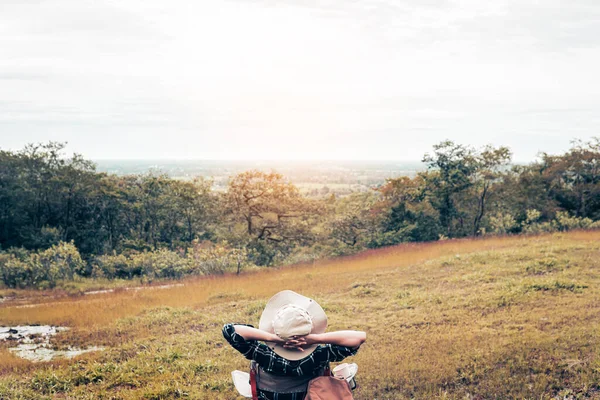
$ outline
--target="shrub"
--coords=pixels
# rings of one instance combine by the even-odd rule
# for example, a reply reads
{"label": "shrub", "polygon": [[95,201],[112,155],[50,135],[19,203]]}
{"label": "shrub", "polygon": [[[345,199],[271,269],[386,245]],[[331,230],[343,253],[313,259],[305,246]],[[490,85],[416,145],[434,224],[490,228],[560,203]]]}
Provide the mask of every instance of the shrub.
{"label": "shrub", "polygon": [[37,264],[38,262],[45,273],[48,280],[53,287],[56,280],[61,279],[73,280],[77,274],[81,276],[85,274],[86,263],[83,261],[77,248],[72,241],[68,243],[64,242],[60,242],[52,247],[37,254],[32,255],[32,261],[34,258]]}
{"label": "shrub", "polygon": [[16,257],[12,254],[0,254],[0,276],[5,286],[12,288],[23,288],[29,285],[30,279],[29,269],[27,268],[27,264]]}
{"label": "shrub", "polygon": [[121,278],[122,279],[132,279],[133,277],[141,275],[141,270],[133,268],[132,267],[128,259],[125,255],[119,254],[121,255],[105,255],[96,257],[93,262],[92,269],[92,276],[97,278],[102,277],[109,279]]}
{"label": "shrub", "polygon": [[48,249],[36,253],[32,253],[21,250],[17,252],[1,254],[0,259],[0,275],[5,285],[12,288],[36,287],[37,288],[51,288],[55,286],[58,280],[73,280],[78,276],[85,272],[86,263],[82,259],[75,245],[71,242],[60,242]]}
{"label": "shrub", "polygon": [[535,234],[552,232],[556,231],[556,226],[551,222],[545,222],[541,223],[534,223],[530,225],[527,225],[523,226],[523,232],[526,233]]}
{"label": "shrub", "polygon": [[247,265],[248,253],[245,248],[230,248],[225,245],[216,245],[205,248],[193,248],[188,254],[188,259],[191,264],[193,273],[200,274],[222,274],[226,272],[238,272]]}
{"label": "shrub", "polygon": [[405,242],[410,242],[414,241],[413,236],[413,232],[417,229],[417,225],[411,224],[400,229],[396,231],[390,231],[376,234],[372,236],[371,240],[367,243],[367,247],[371,248],[375,248],[394,245]]}
{"label": "shrub", "polygon": [[538,222],[541,217],[541,212],[535,209],[529,209],[527,210],[526,211],[526,218],[525,223],[528,225],[534,224],[534,223]]}
{"label": "shrub", "polygon": [[513,216],[509,214],[498,213],[494,216],[489,216],[489,222],[493,233],[500,234],[505,234],[513,232],[518,226],[517,222]]}
{"label": "shrub", "polygon": [[536,234],[555,231],[556,227],[550,222],[539,222],[542,215],[541,212],[535,209],[527,209],[526,212],[526,218],[522,225],[522,231],[525,233]]}
{"label": "shrub", "polygon": [[207,247],[198,246],[188,249],[187,257],[177,252],[165,249],[135,253],[128,256],[115,254],[96,257],[93,261],[92,274],[95,277],[130,279],[137,277],[142,277],[150,281],[161,278],[178,279],[186,275],[221,274],[227,272],[238,272],[248,265],[248,253],[246,249],[230,248],[225,245],[211,245]]}
{"label": "shrub", "polygon": [[578,217],[570,216],[568,212],[557,212],[554,222],[557,230],[566,231],[576,229],[584,229],[588,228],[592,225],[593,221],[589,218],[582,218]]}
{"label": "shrub", "polygon": [[523,224],[523,232],[528,233],[540,233],[560,231],[567,231],[575,229],[587,229],[600,227],[600,221],[595,222],[589,218],[583,218],[574,216],[570,216],[568,212],[564,211],[558,211],[552,221],[544,222],[538,222],[542,214],[536,210],[527,210],[527,217]]}
{"label": "shrub", "polygon": [[182,257],[177,253],[166,249],[162,249],[152,252],[145,252],[132,255],[128,262],[130,268],[135,271],[139,271],[141,275],[151,281],[157,278],[180,278],[184,275],[190,273],[189,263],[187,259]]}

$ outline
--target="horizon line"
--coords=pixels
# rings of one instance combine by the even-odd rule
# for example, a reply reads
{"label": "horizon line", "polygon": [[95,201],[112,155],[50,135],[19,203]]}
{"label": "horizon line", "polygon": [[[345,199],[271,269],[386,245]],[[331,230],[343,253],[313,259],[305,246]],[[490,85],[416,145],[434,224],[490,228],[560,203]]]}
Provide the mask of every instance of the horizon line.
{"label": "horizon line", "polygon": [[[181,158],[90,158],[89,160],[94,162],[99,161],[179,161],[224,162],[258,162],[262,163],[267,162],[302,162],[306,163],[323,162],[355,162],[378,163],[387,163],[402,162],[419,163],[424,164],[423,160],[405,159],[383,159],[379,160],[375,159],[227,159]],[[509,163],[514,164],[533,162],[536,159],[530,160],[514,160]]]}

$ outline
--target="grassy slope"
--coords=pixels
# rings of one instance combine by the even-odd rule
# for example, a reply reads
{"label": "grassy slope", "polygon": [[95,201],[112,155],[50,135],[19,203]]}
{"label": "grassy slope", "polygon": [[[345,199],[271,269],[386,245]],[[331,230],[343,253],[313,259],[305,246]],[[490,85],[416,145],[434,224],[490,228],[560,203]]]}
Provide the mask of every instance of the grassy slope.
{"label": "grassy slope", "polygon": [[66,361],[34,365],[17,359],[0,348],[0,398],[149,399],[183,398],[198,399],[235,399],[229,371],[248,367],[241,356],[224,344],[219,328],[228,321],[257,323],[267,298],[285,287],[316,298],[328,313],[331,329],[362,329],[368,332],[368,341],[353,360],[359,364],[357,399],[500,398],[548,399],[555,398],[600,398],[600,232],[577,232],[547,236],[458,241],[403,246],[368,252],[352,258],[333,260],[314,265],[243,275],[188,281],[183,288],[122,292],[57,301],[46,305],[28,308],[0,307],[1,324],[32,323],[68,324],[74,329],[59,338],[56,344],[109,345],[111,350]]}

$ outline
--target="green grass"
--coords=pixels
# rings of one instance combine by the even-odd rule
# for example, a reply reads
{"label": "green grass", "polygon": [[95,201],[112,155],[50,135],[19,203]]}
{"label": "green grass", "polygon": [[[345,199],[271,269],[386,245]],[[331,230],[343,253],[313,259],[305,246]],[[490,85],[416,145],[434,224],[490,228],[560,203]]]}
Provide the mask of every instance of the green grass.
{"label": "green grass", "polygon": [[[110,345],[105,352],[84,355],[75,360],[36,364],[19,361],[0,348],[0,399],[238,399],[229,375],[233,369],[247,369],[247,362],[223,341],[220,331],[225,322],[248,322],[256,325],[268,296],[286,287],[316,298],[329,315],[329,329],[360,329],[368,332],[368,340],[352,360],[359,364],[357,399],[600,399],[600,232],[576,232],[567,234],[430,244],[371,252],[350,259],[334,260],[313,267],[305,266],[204,281],[189,281],[185,287],[141,293],[116,293],[99,296],[104,300],[82,298],[72,302],[57,302],[53,308],[39,310],[0,308],[0,320],[39,322],[46,318],[70,322],[74,329],[56,338],[55,345]],[[96,312],[102,324],[90,325],[71,316],[71,309],[84,313]],[[137,302],[143,306],[128,308],[125,301]]]}

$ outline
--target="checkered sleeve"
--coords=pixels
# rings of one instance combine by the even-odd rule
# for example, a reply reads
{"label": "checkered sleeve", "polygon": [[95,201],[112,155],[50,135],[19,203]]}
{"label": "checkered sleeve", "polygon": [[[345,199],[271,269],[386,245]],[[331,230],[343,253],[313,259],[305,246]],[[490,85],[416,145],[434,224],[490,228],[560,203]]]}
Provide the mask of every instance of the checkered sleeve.
{"label": "checkered sleeve", "polygon": [[252,325],[240,324],[236,324],[230,323],[225,325],[224,326],[222,332],[224,337],[232,347],[241,353],[246,359],[251,360],[254,358],[256,350],[259,344],[257,340],[247,340],[245,339],[235,331],[234,325],[243,325],[252,327]]}
{"label": "checkered sleeve", "polygon": [[355,355],[359,351],[360,346],[354,347],[349,347],[330,344],[326,345],[328,357],[328,362],[338,362],[342,361],[347,357]]}

